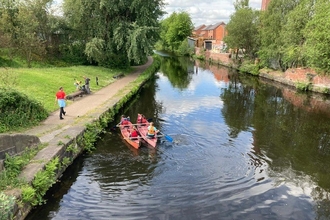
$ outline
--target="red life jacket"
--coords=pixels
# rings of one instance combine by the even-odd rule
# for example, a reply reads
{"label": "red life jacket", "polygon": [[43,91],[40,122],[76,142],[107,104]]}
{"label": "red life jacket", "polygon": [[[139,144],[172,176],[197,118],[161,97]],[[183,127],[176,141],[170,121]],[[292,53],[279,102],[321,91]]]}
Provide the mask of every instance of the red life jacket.
{"label": "red life jacket", "polygon": [[148,123],[148,122],[145,117],[143,117],[139,115],[138,122],[143,124]]}
{"label": "red life jacket", "polygon": [[131,137],[138,137],[138,134],[136,130],[133,130],[131,133]]}

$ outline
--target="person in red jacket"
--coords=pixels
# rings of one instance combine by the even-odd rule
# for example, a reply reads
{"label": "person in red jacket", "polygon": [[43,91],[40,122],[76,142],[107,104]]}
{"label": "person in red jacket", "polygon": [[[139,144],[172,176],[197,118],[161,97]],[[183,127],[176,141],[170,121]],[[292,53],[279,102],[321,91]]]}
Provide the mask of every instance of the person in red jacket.
{"label": "person in red jacket", "polygon": [[125,127],[129,127],[129,123],[130,123],[128,119],[129,117],[130,116],[126,117],[123,115],[122,114],[121,123],[119,123]]}
{"label": "person in red jacket", "polygon": [[143,114],[139,114],[137,122],[138,123],[142,125],[146,125],[148,122],[146,118]]}
{"label": "person in red jacket", "polygon": [[139,135],[136,127],[134,125],[131,132],[130,130],[130,139],[137,139]]}
{"label": "person in red jacket", "polygon": [[65,105],[66,107],[65,99],[66,95],[64,91],[63,92],[63,87],[60,87],[58,92],[56,93],[55,102],[56,104],[56,100],[57,101],[60,108],[60,114],[59,112],[60,120],[61,120],[65,119],[61,116],[66,114],[66,112],[64,110]]}

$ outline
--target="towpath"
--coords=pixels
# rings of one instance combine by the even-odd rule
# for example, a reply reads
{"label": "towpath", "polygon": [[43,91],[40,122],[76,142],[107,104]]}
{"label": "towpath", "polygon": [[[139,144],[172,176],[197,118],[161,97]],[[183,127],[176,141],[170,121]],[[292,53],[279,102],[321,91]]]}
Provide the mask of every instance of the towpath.
{"label": "towpath", "polygon": [[48,142],[61,132],[76,124],[77,119],[81,118],[105,103],[115,96],[117,92],[124,88],[133,81],[151,65],[153,61],[152,57],[148,57],[148,61],[143,65],[134,67],[134,71],[126,76],[119,79],[98,91],[92,93],[76,100],[65,108],[66,114],[63,121],[59,119],[59,110],[56,111],[50,114],[48,118],[39,125],[25,132],[27,134],[34,135],[38,136],[42,143]]}

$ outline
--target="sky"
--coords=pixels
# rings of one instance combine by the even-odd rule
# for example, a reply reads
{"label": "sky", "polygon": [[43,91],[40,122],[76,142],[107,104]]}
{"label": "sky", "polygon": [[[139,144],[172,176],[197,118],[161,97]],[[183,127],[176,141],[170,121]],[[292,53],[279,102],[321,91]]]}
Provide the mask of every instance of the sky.
{"label": "sky", "polygon": [[[167,13],[163,18],[170,16],[174,11],[178,12],[183,11],[187,12],[189,14],[194,25],[196,27],[203,24],[207,25],[211,25],[220,22],[229,23],[230,15],[234,13],[234,3],[237,0],[209,0],[205,1],[199,0],[164,0],[165,4],[166,4],[164,9]],[[261,0],[249,0],[250,7],[254,9],[261,9]],[[63,0],[54,0],[55,3],[59,5],[61,4]]]}
{"label": "sky", "polygon": [[[178,12],[183,11],[187,12],[189,14],[194,25],[196,27],[203,24],[207,25],[211,25],[220,22],[229,23],[230,15],[234,13],[234,4],[235,0],[209,0],[205,1],[197,0],[164,0],[165,4],[166,2],[165,10],[168,14],[163,17],[165,18],[171,15],[174,11]],[[256,9],[261,9],[261,0],[250,0],[249,3],[251,8]]]}

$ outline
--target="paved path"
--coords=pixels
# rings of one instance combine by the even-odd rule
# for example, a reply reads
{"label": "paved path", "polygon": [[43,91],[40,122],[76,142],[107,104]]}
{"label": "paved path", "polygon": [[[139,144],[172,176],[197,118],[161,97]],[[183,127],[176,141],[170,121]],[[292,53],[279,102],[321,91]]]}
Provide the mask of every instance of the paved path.
{"label": "paved path", "polygon": [[119,79],[98,91],[90,94],[78,99],[65,108],[66,114],[63,121],[59,119],[59,110],[56,111],[50,114],[50,116],[38,126],[31,129],[25,132],[27,134],[35,135],[39,137],[42,142],[47,142],[55,136],[76,123],[76,120],[92,111],[103,104],[116,95],[117,92],[126,87],[129,83],[133,81],[152,64],[153,60],[152,57],[149,57],[147,63],[143,65],[134,67],[134,71],[130,74],[124,77]]}

